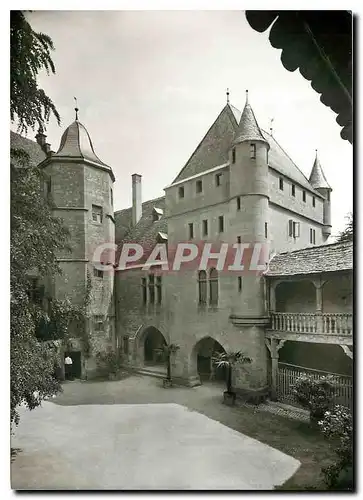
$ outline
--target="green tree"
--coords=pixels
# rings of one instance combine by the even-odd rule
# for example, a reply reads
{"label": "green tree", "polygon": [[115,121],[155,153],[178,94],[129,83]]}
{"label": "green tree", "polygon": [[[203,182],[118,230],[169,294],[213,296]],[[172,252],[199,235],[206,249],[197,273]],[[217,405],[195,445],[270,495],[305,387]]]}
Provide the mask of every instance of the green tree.
{"label": "green tree", "polygon": [[11,96],[10,116],[12,122],[17,121],[20,132],[25,132],[29,128],[34,130],[37,126],[43,128],[52,114],[60,125],[60,117],[53,102],[37,84],[37,77],[40,71],[44,70],[48,73],[55,73],[55,68],[50,54],[54,49],[53,43],[50,37],[42,33],[37,33],[32,29],[23,12],[19,11],[11,11],[10,41],[11,47],[10,67],[11,71],[11,78],[10,82]]}
{"label": "green tree", "polygon": [[[39,301],[33,301],[29,295],[29,272],[35,270],[40,279],[57,274],[59,270],[56,258],[57,252],[67,248],[68,234],[59,219],[53,217],[50,203],[43,195],[43,173],[38,167],[31,165],[30,159],[25,151],[18,149],[11,149],[11,246],[10,253],[11,275],[10,331],[11,339],[11,423],[18,423],[17,406],[23,402],[31,409],[39,405],[42,399],[57,392],[61,387],[54,376],[56,354],[52,346],[37,339],[36,332],[40,322],[48,319]],[[59,116],[50,98],[37,86],[36,77],[42,69],[54,72],[54,66],[50,57],[50,52],[53,48],[52,41],[46,35],[35,33],[22,12],[11,12],[11,97],[10,116],[12,122],[17,122],[20,131],[25,131],[29,128],[43,127],[53,113],[59,124]]]}
{"label": "green tree", "polygon": [[341,232],[340,233],[338,237],[338,241],[342,242],[349,241],[353,241],[353,213],[351,212],[345,217],[347,220],[346,228]]}

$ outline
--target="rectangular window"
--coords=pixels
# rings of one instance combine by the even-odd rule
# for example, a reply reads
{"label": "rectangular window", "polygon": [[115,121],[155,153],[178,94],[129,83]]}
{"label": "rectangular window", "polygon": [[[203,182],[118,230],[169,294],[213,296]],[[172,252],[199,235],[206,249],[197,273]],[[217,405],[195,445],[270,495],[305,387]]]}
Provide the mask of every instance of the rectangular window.
{"label": "rectangular window", "polygon": [[198,180],[196,183],[196,193],[201,193],[202,191],[202,180]]}
{"label": "rectangular window", "polygon": [[330,192],[328,189],[327,194],[327,201],[330,201]]}
{"label": "rectangular window", "polygon": [[223,174],[219,173],[215,175],[215,182],[217,187],[221,186],[222,175]]}
{"label": "rectangular window", "polygon": [[312,204],[314,208],[315,206],[315,202],[316,204],[315,197],[314,195],[312,198]]}
{"label": "rectangular window", "polygon": [[264,225],[265,233],[265,238],[269,237],[268,236],[268,224],[269,223],[265,222],[265,227]]}
{"label": "rectangular window", "polygon": [[269,159],[269,152],[267,148],[266,155],[266,161],[268,165]]}
{"label": "rectangular window", "polygon": [[157,302],[157,304],[161,304],[162,300],[162,278],[161,276],[157,276],[156,279],[156,292],[157,298],[156,296]]}
{"label": "rectangular window", "polygon": [[239,197],[236,198],[237,207],[237,211],[240,211],[241,209],[241,198]]}
{"label": "rectangular window", "polygon": [[101,315],[95,315],[94,318],[94,331],[99,332],[103,331],[104,327],[103,316]]}
{"label": "rectangular window", "polygon": [[180,198],[184,198],[184,186],[180,186],[178,190],[179,199]]}
{"label": "rectangular window", "polygon": [[193,223],[189,223],[188,225],[189,235],[189,239],[193,239],[194,237],[194,227]]}
{"label": "rectangular window", "polygon": [[236,152],[235,148],[233,148],[232,153],[232,163],[235,164],[236,160]]}
{"label": "rectangular window", "polygon": [[316,242],[315,233],[315,229],[310,228],[310,242],[311,244],[315,244]]}
{"label": "rectangular window", "polygon": [[279,180],[279,189],[282,190],[284,189],[284,183],[283,178],[280,177]]}
{"label": "rectangular window", "polygon": [[256,144],[251,144],[250,147],[250,155],[251,159],[255,159],[256,157]]}
{"label": "rectangular window", "polygon": [[302,196],[303,202],[306,202],[306,191],[302,191]]}
{"label": "rectangular window", "polygon": [[208,234],[208,220],[203,220],[202,223],[202,228],[203,236],[207,236]]}
{"label": "rectangular window", "polygon": [[113,207],[113,191],[111,187],[110,189],[110,196],[111,204]]}
{"label": "rectangular window", "polygon": [[51,183],[51,179],[49,176],[49,179],[47,181],[47,193],[48,195],[51,194],[52,185]]}
{"label": "rectangular window", "polygon": [[294,198],[295,196],[295,185],[292,185],[291,188],[291,193]]}
{"label": "rectangular window", "polygon": [[154,304],[155,302],[155,282],[154,275],[149,275],[149,300],[150,304]]}
{"label": "rectangular window", "polygon": [[129,341],[128,337],[124,336],[123,339],[123,353],[126,355],[130,354],[129,353]]}
{"label": "rectangular window", "polygon": [[102,270],[100,270],[96,268],[94,268],[94,277],[99,278],[103,278],[104,275]]}
{"label": "rectangular window", "polygon": [[298,222],[294,222],[293,225],[293,234],[294,238],[300,237],[300,223]]}
{"label": "rectangular window", "polygon": [[237,236],[237,243],[240,244],[241,242],[241,236]]}
{"label": "rectangular window", "polygon": [[220,233],[224,232],[224,216],[219,216],[219,231]]}
{"label": "rectangular window", "polygon": [[147,282],[146,278],[142,278],[142,300],[144,305],[146,305],[147,301]]}
{"label": "rectangular window", "polygon": [[103,211],[101,206],[93,205],[92,206],[92,220],[95,222],[102,223],[103,217]]}
{"label": "rectangular window", "polygon": [[242,277],[240,276],[238,276],[238,292],[241,292],[242,290]]}
{"label": "rectangular window", "polygon": [[292,237],[293,235],[293,220],[289,220],[288,231],[289,237]]}

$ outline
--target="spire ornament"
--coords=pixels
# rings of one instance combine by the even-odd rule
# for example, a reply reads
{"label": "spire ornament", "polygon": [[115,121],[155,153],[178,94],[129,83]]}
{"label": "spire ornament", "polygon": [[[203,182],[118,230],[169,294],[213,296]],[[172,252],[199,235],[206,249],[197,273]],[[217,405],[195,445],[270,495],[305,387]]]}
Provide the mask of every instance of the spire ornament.
{"label": "spire ornament", "polygon": [[78,121],[78,113],[79,109],[78,106],[77,99],[78,98],[74,97],[75,103],[75,109],[74,107],[76,114],[76,121]]}
{"label": "spire ornament", "polygon": [[248,90],[246,90],[246,103],[245,103],[247,106],[248,102]]}
{"label": "spire ornament", "polygon": [[227,100],[227,104],[229,104],[230,100],[229,97],[230,95],[229,88],[227,88],[226,93]]}

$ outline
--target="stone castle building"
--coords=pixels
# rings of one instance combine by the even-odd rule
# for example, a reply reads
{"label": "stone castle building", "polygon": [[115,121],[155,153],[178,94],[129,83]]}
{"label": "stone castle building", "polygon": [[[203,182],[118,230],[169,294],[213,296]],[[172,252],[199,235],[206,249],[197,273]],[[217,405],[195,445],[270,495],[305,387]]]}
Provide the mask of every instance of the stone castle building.
{"label": "stone castle building", "polygon": [[[253,359],[250,366],[235,370],[233,383],[236,390],[262,392],[272,384],[276,389],[277,359],[286,351],[285,361],[315,363],[316,368],[337,371],[337,364],[350,371],[352,336],[352,244],[326,244],[331,232],[331,190],[317,155],[308,180],[271,134],[259,127],[247,97],[242,113],[228,101],[186,164],[165,190],[164,196],[143,203],[141,174],[132,175],[132,207],[114,212],[113,185],[115,178],[111,168],[97,157],[87,131],[77,118],[64,132],[57,153],[52,153],[43,133],[36,135],[37,144],[13,134],[12,139],[31,149],[49,178],[46,188],[54,200],[56,215],[62,217],[71,232],[72,253],[59,257],[63,272],[49,293],[57,297],[68,295],[76,302],[83,299],[88,279],[92,284],[90,335],[99,339],[100,350],[108,343],[121,354],[125,367],[149,373],[162,371],[157,349],[166,343],[180,346],[172,360],[173,377],[177,382],[191,386],[198,384],[204,377],[219,377],[211,360],[215,351],[241,351]],[[262,274],[218,271],[212,259],[206,272],[197,269],[162,273],[157,267],[101,272],[92,261],[94,249],[104,242],[114,242],[121,248],[124,243],[138,243],[146,249],[165,242],[171,248],[185,241],[219,243],[259,243],[268,249],[272,258],[268,271]],[[97,373],[94,355],[86,359],[76,341],[74,348],[79,354],[80,376],[91,377]],[[335,365],[322,364],[321,346]],[[299,352],[305,352],[305,361],[299,358]]]}

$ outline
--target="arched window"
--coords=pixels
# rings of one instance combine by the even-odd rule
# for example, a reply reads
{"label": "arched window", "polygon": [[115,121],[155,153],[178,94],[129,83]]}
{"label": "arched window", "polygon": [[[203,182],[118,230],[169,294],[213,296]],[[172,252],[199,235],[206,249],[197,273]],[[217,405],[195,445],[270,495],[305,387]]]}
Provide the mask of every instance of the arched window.
{"label": "arched window", "polygon": [[207,275],[205,271],[201,270],[198,275],[199,296],[199,304],[204,306],[207,302]]}
{"label": "arched window", "polygon": [[212,268],[209,273],[209,301],[211,306],[217,306],[218,304],[218,271],[214,268]]}

